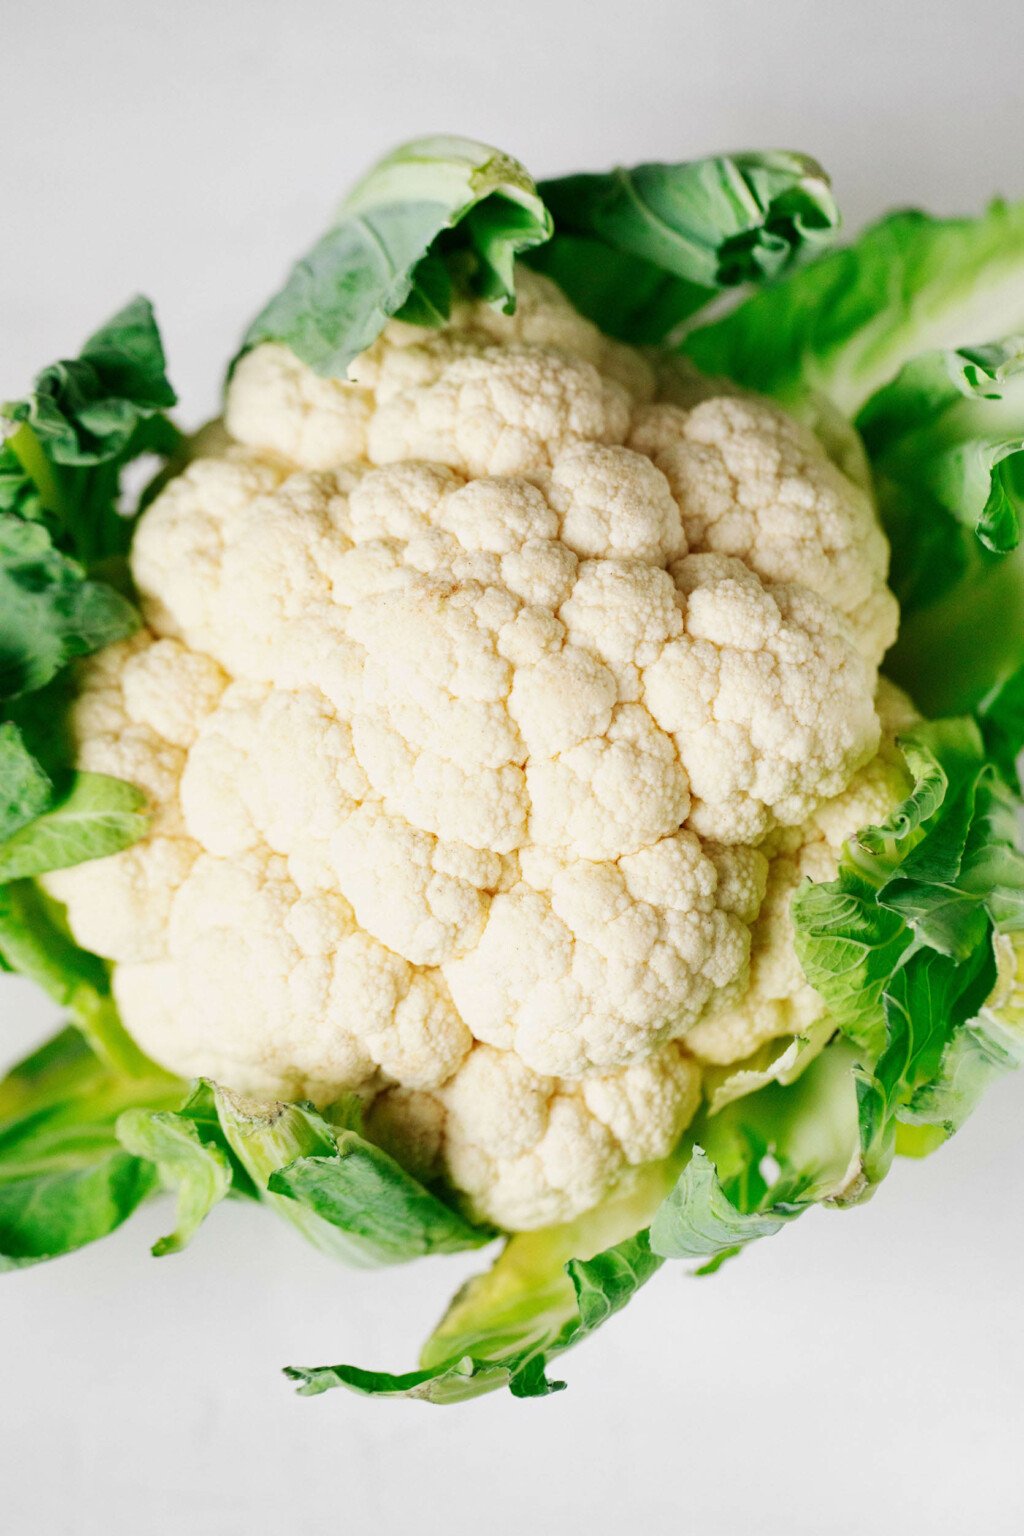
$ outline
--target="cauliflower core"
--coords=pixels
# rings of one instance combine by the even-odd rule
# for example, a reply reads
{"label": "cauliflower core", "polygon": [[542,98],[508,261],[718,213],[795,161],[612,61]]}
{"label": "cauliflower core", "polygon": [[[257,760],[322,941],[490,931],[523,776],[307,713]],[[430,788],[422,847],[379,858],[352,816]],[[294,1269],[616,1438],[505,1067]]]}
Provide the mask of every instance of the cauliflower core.
{"label": "cauliflower core", "polygon": [[465,303],[438,332],[391,323],[345,382],[317,377],[283,346],[261,345],[238,363],[227,397],[227,440],[171,482],[140,520],[131,561],[149,630],[84,665],[73,721],[80,765],[140,784],[155,813],[149,836],[121,854],[47,877],[79,941],[114,962],[114,990],[127,1027],[158,1062],[250,1093],[325,1101],[348,1089],[367,1096],[369,1132],[423,1176],[447,1176],[479,1214],[514,1229],[566,1219],[598,1200],[627,1165],[667,1156],[698,1104],[700,1056],[731,1061],[805,1021],[816,1004],[792,959],[787,896],[802,873],[833,869],[841,813],[878,751],[877,663],[896,632],[896,605],[885,584],[887,549],[866,496],[837,470],[811,434],[769,404],[725,394],[605,339],[545,279],[523,272],[515,316]]}

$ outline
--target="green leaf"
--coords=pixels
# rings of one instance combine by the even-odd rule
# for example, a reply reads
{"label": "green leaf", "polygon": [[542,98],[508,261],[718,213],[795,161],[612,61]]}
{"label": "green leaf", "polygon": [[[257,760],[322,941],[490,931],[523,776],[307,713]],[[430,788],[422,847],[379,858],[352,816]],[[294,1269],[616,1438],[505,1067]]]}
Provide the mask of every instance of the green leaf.
{"label": "green leaf", "polygon": [[151,1111],[139,1108],[127,1109],[116,1122],[116,1134],[123,1147],[132,1154],[156,1165],[162,1185],[177,1194],[176,1226],[172,1233],[157,1240],[151,1250],[157,1257],[181,1251],[188,1243],[211,1209],[231,1191],[233,1179],[231,1159],[214,1139],[204,1139],[198,1123],[190,1114],[191,1103],[196,1093],[205,1098],[206,1086],[201,1084],[179,1112]]}
{"label": "green leaf", "polygon": [[897,1146],[900,1122],[956,1127],[995,1072],[1015,1063],[1008,1048],[989,1049],[988,1040],[1006,1033],[994,1014],[998,957],[1008,944],[1013,952],[1024,929],[1024,859],[1017,845],[1019,805],[987,756],[982,735],[972,720],[935,721],[915,728],[902,745],[915,784],[910,795],[882,825],[863,829],[844,849],[836,880],[800,889],[792,905],[797,952],[808,978],[827,1002],[831,1019],[863,1052],[856,1075],[863,1176],[869,1186],[883,1179]]}
{"label": "green leaf", "polygon": [[892,495],[901,494],[917,504],[917,516],[934,516],[935,508],[969,527],[985,547],[996,553],[1010,552],[1020,540],[1024,487],[1024,340],[1018,336],[989,346],[925,353],[907,363],[896,377],[870,398],[856,420],[877,477]]}
{"label": "green leaf", "polygon": [[172,407],[177,399],[167,380],[165,356],[151,304],[138,296],[87,340],[77,359],[57,362],[43,369],[36,377],[31,396],[6,406],[5,414],[14,422],[27,424],[53,464],[73,466],[94,465],[120,455],[128,445],[140,421]]}
{"label": "green leaf", "polygon": [[865,828],[845,847],[835,881],[803,886],[792,904],[797,955],[810,982],[824,999],[837,1026],[876,1056],[885,1043],[885,990],[917,944],[964,962],[987,941],[991,926],[1024,921],[1024,860],[1015,848],[1014,803],[987,760],[981,733],[970,719],[921,724],[901,744],[915,783],[911,794],[881,826]]}
{"label": "green leaf", "polygon": [[991,947],[983,943],[963,962],[933,950],[917,949],[894,975],[885,991],[886,1045],[875,1067],[859,1072],[857,1089],[865,1174],[870,1183],[878,1183],[886,1173],[894,1151],[897,1115],[912,1101],[917,1091],[932,1083],[940,1073],[946,1052],[959,1030],[978,1013],[995,984],[996,972]]}
{"label": "green leaf", "polygon": [[[885,667],[929,713],[944,714],[973,709],[988,713],[1004,776],[1016,786],[1012,762],[1024,739],[1024,552],[1020,545],[1024,492],[1024,342],[1013,336],[1007,341],[917,357],[867,402],[858,419],[872,463],[882,516],[893,550],[891,581],[904,610],[900,634]],[[997,736],[1003,721],[1005,741]]]}
{"label": "green leaf", "polygon": [[955,1031],[945,1045],[938,1070],[914,1092],[908,1103],[901,1106],[899,1130],[908,1126],[936,1127],[943,1138],[954,1134],[974,1110],[986,1090],[997,1077],[1024,1064],[1024,934],[997,936],[995,945],[996,985],[976,1016]]}
{"label": "green leaf", "polygon": [[330,1107],[321,1114],[309,1105],[260,1102],[248,1099],[211,1084],[221,1126],[230,1147],[264,1199],[320,1248],[355,1265],[372,1265],[403,1262],[419,1256],[482,1246],[494,1233],[473,1226],[380,1149],[365,1140],[352,1125],[352,1104],[343,1100],[336,1116]]}
{"label": "green leaf", "polygon": [[529,255],[529,261],[554,279],[575,305],[609,334],[634,343],[659,343],[720,290],[777,276],[799,256],[832,238],[840,220],[824,171],[807,156],[779,151],[722,156],[675,164],[646,164],[605,173],[574,175],[540,183],[539,190],[554,220],[555,238]]}
{"label": "green leaf", "polygon": [[141,622],[137,611],[120,593],[103,583],[87,579],[83,566],[57,549],[50,531],[43,523],[25,521],[11,513],[0,512],[0,699],[40,689],[71,661],[132,634]]}
{"label": "green leaf", "polygon": [[405,1171],[394,1159],[350,1130],[335,1133],[336,1155],[300,1158],[272,1173],[267,1186],[271,1193],[290,1197],[332,1226],[362,1241],[380,1264],[402,1262],[431,1253],[453,1252],[484,1244],[493,1234],[475,1228]]}
{"label": "green leaf", "polygon": [[148,829],[149,819],[144,810],[146,796],[134,786],[106,775],[81,772],[72,775],[68,789],[54,806],[17,831],[0,846],[0,883],[30,877],[112,854],[138,840]]}
{"label": "green leaf", "polygon": [[19,729],[13,722],[3,720],[0,724],[0,855],[4,843],[16,832],[45,811],[53,795],[53,786],[49,776],[28,750]]}
{"label": "green leaf", "polygon": [[121,1151],[110,1151],[86,1166],[7,1178],[0,1164],[0,1273],[69,1253],[115,1230],[153,1189],[156,1177],[153,1167]]}
{"label": "green leaf", "polygon": [[162,1109],[180,1102],[183,1085],[154,1069],[152,1075],[131,1077],[112,1071],[94,1053],[76,1029],[66,1029],[12,1070],[0,1084],[0,1271],[18,1268],[72,1251],[113,1231],[157,1185],[154,1165],[127,1153],[118,1143],[115,1128],[122,1111],[135,1104]]}
{"label": "green leaf", "polygon": [[796,1081],[825,1047],[835,1032],[834,1021],[826,1014],[800,1034],[770,1039],[750,1056],[739,1062],[723,1066],[704,1066],[703,1087],[709,1114],[713,1115],[735,1100],[749,1095],[774,1082],[787,1086]]}
{"label": "green leaf", "polygon": [[979,702],[976,713],[984,738],[987,753],[1003,776],[1004,780],[1015,792],[1020,790],[1021,784],[1018,762],[1024,743],[1024,661],[1021,666],[1007,678],[995,684]]}
{"label": "green leaf", "polygon": [[978,218],[937,219],[913,209],[886,216],[847,247],[826,255],[755,294],[722,319],[690,334],[684,348],[700,368],[798,406],[820,392],[851,417],[909,361],[922,352],[968,346],[979,337],[1005,336],[1024,329],[1024,202],[1016,204],[995,203]]}
{"label": "green leaf", "polygon": [[846,860],[842,861],[836,881],[804,885],[796,894],[792,903],[795,949],[805,975],[826,1004],[830,1017],[839,1022],[847,1036],[869,1048],[880,1045],[884,1020],[882,999],[885,987],[913,939],[904,920],[878,903],[876,889]]}
{"label": "green leaf", "polygon": [[459,1402],[505,1386],[519,1397],[541,1396],[560,1389],[564,1383],[548,1380],[546,1366],[623,1307],[660,1266],[663,1260],[651,1252],[645,1226],[678,1172],[678,1161],[638,1169],[605,1203],[569,1224],[514,1235],[490,1270],[465,1285],[425,1347],[419,1371],[396,1375],[343,1365],[288,1369],[286,1373],[306,1396],[341,1386],[365,1395],[404,1396],[435,1403]]}
{"label": "green leaf", "polygon": [[167,378],[164,351],[150,303],[137,297],[88,339],[77,358],[53,363],[37,375],[31,395],[4,407],[6,417],[19,425],[0,453],[0,507],[47,524],[59,547],[87,564],[125,551],[131,524],[119,507],[121,470],[128,462],[148,452],[168,457],[182,441],[164,413],[177,402]]}
{"label": "green leaf", "polygon": [[764,1210],[742,1211],[729,1200],[713,1164],[699,1145],[694,1151],[677,1184],[657,1213],[651,1226],[651,1242],[655,1252],[667,1258],[680,1258],[732,1256],[750,1241],[776,1233],[806,1207],[804,1203],[771,1203]]}
{"label": "green leaf", "polygon": [[245,336],[244,350],[266,341],[284,342],[317,373],[344,378],[351,360],[373,342],[392,315],[435,326],[448,316],[451,289],[441,256],[461,255],[469,261],[472,286],[483,296],[510,311],[514,306],[513,262],[517,253],[550,237],[550,220],[528,174],[515,160],[485,145],[459,138],[435,137],[407,143],[380,162],[347,198],[335,223],[293,270],[282,289],[263,309]]}

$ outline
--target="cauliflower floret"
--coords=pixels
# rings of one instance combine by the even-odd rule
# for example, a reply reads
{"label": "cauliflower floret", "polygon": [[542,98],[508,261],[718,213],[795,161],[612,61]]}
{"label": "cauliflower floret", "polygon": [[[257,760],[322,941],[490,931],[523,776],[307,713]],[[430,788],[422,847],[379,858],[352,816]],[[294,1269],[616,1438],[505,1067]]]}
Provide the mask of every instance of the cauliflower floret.
{"label": "cauliflower floret", "polygon": [[877,757],[876,668],[895,623],[883,538],[864,492],[837,471],[813,437],[772,407],[602,337],[545,278],[525,272],[514,316],[466,300],[437,331],[391,322],[343,380],[322,379],[276,343],[243,356],[229,384],[226,426],[141,517],[131,562],[149,630],[85,663],[71,725],[81,766],[137,782],[151,803],[152,831],[126,852],[46,877],[77,938],[114,962],[113,988],[127,1027],[162,1065],[246,1092],[327,1101],[348,1090],[364,1096],[368,1131],[425,1176],[449,1179],[479,1215],[514,1229],[569,1218],[597,1200],[629,1164],[666,1156],[695,1109],[699,1076],[694,1054],[726,1062],[819,1009],[793,957],[788,901],[799,878],[831,872],[842,836],[884,813],[903,780],[889,734]]}
{"label": "cauliflower floret", "polygon": [[808,429],[768,402],[722,394],[691,405],[655,404],[638,414],[629,445],[649,455],[666,478],[679,507],[690,550],[736,556],[767,583],[799,583],[817,593],[849,621],[859,647],[875,667],[895,638],[898,619],[897,602],[887,587],[888,547],[868,496],[836,468]]}
{"label": "cauliflower floret", "polygon": [[478,1044],[447,1084],[439,1092],[410,1094],[405,1088],[389,1088],[374,1100],[367,1117],[367,1130],[391,1153],[422,1177],[445,1177],[465,1193],[473,1216],[513,1230],[567,1220],[599,1199],[628,1166],[669,1156],[701,1101],[699,1066],[675,1043],[658,1049],[642,1063],[575,1083],[535,1074],[513,1053]]}
{"label": "cauliflower floret", "polygon": [[115,997],[139,1043],[157,1060],[171,1061],[182,1074],[208,1074],[243,1091],[322,1100],[371,1082],[378,1070],[413,1087],[432,1087],[449,1078],[472,1042],[436,971],[418,971],[359,929],[350,908],[338,894],[319,890],[303,896],[290,879],[282,858],[249,852],[229,861],[203,853],[176,893],[168,926],[166,959],[154,963],[118,966],[114,980]]}
{"label": "cauliflower floret", "polygon": [[749,941],[747,925],[717,901],[718,872],[692,833],[681,832],[611,863],[581,860],[565,863],[527,849],[520,856],[523,880],[493,897],[487,924],[475,948],[443,966],[456,1005],[476,1038],[515,1052],[535,1071],[564,1076],[641,1058],[654,1042],[684,1035],[701,1015],[716,991],[738,981],[746,969]]}
{"label": "cauliflower floret", "polygon": [[822,599],[801,586],[766,588],[740,560],[716,555],[695,555],[674,564],[673,573],[686,601],[685,634],[669,642],[643,674],[643,699],[657,723],[673,735],[694,796],[688,824],[699,833],[723,842],[755,842],[775,825],[800,823],[820,800],[839,792],[877,746],[879,727],[872,700],[873,670],[852,644],[844,624]]}

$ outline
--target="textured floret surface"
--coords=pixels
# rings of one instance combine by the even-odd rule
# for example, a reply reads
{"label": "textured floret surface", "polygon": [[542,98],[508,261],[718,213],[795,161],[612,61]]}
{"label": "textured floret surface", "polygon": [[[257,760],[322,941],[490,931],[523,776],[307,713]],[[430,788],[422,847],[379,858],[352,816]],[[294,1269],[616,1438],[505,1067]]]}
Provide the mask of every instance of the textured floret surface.
{"label": "textured floret surface", "polygon": [[349,1089],[365,1095],[369,1131],[419,1174],[452,1182],[477,1214],[513,1230],[566,1219],[597,1201],[627,1166],[667,1156],[700,1102],[700,1060],[732,1061],[821,1014],[794,958],[787,904],[800,878],[828,878],[843,839],[898,799],[905,785],[892,738],[905,705],[877,683],[877,664],[896,633],[896,605],[886,586],[887,548],[867,494],[843,475],[809,431],[776,409],[605,339],[545,279],[525,272],[513,317],[467,302],[436,332],[392,322],[344,382],[319,377],[279,344],[260,345],[238,363],[228,392],[225,435],[164,489],[138,525],[131,565],[149,628],[83,666],[72,722],[80,765],[135,781],[151,800],[151,832],[127,851],[47,878],[79,941],[113,961],[115,993],[127,1027],[161,1064],[251,1093],[324,1102]]}

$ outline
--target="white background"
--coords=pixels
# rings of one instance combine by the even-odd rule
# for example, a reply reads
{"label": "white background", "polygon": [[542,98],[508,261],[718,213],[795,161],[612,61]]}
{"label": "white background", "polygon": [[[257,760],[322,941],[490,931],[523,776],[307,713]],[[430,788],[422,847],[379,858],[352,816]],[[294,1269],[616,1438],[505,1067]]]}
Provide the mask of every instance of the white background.
{"label": "white background", "polygon": [[[524,1529],[774,1536],[1007,1536],[1024,1528],[1021,1476],[1021,1084],[1005,1082],[959,1139],[927,1164],[900,1166],[874,1205],[842,1217],[817,1213],[705,1282],[664,1271],[626,1314],[563,1364],[570,1391],[534,1405],[499,1396],[448,1410],[346,1397],[295,1400],[276,1367],[338,1359],[403,1369],[469,1263],[451,1259],[373,1275],[341,1271],[257,1211],[223,1206],[186,1255],[153,1262],[146,1249],[168,1218],[153,1206],[110,1241],[57,1264],[4,1277],[0,1366],[0,1526],[79,1536],[253,1536],[310,1529],[510,1534]],[[512,4],[167,2],[13,5],[4,8],[0,97],[0,398],[20,391],[37,365],[75,349],[88,330],[139,288],[157,300],[186,421],[215,409],[222,360],[291,257],[316,235],[344,186],[393,140],[442,129],[483,137],[519,154],[536,173],[777,143],[814,152],[829,168],[852,225],[897,202],[970,211],[995,192],[1024,195],[1021,143],[1024,14],[1016,4],[707,0],[703,4],[512,0]],[[52,1021],[24,984],[6,981],[0,999],[0,1056],[16,1056]]]}

